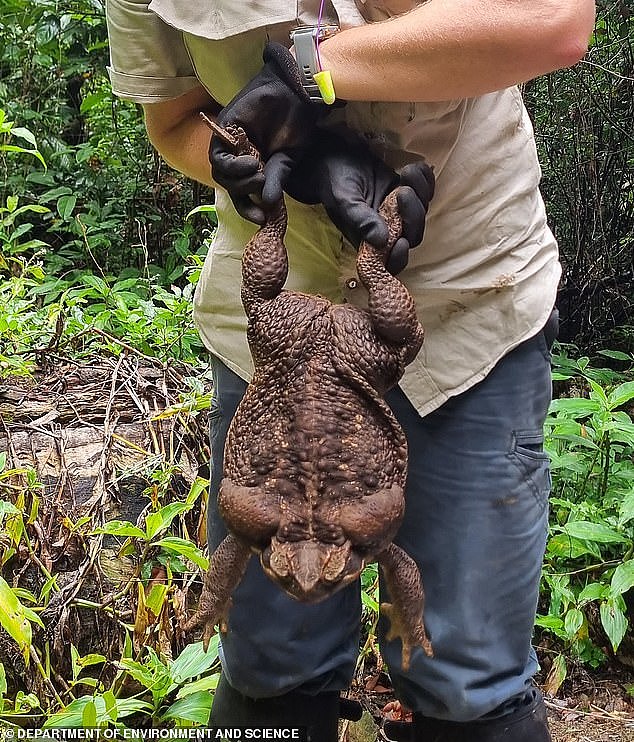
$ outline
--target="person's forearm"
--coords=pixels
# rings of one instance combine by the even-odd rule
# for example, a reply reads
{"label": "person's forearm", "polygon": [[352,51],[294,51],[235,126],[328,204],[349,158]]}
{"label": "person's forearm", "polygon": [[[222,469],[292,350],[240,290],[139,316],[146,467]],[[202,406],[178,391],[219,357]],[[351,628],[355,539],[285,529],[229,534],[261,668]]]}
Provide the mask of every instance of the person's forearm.
{"label": "person's forearm", "polygon": [[471,0],[431,0],[405,14],[386,21],[344,30],[320,44],[322,67],[331,71],[336,95],[343,100],[435,101],[477,96],[534,78],[539,75],[574,64],[584,55],[594,22],[594,3],[590,0],[486,0],[476,3]]}
{"label": "person's forearm", "polygon": [[213,185],[208,154],[211,132],[200,117],[200,110],[211,111],[217,106],[201,86],[174,100],[144,105],[145,121],[149,139],[166,162],[176,169],[189,177],[207,185]]}

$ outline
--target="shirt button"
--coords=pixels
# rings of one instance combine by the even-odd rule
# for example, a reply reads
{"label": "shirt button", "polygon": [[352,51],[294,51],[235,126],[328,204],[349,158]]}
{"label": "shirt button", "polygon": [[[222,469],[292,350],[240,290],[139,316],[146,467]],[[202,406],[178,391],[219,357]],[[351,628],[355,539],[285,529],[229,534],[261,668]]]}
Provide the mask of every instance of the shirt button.
{"label": "shirt button", "polygon": [[350,278],[345,281],[345,284],[346,288],[351,290],[357,288],[358,284],[358,280],[355,278]]}

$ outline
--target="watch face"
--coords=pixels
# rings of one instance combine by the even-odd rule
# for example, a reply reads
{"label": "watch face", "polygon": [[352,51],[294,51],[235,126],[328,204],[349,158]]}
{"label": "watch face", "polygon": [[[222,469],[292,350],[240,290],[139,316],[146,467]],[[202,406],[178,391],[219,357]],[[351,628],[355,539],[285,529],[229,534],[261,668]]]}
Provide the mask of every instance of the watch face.
{"label": "watch face", "polygon": [[326,25],[319,27],[319,40],[324,39],[335,34],[340,30],[339,26],[333,25]]}
{"label": "watch face", "polygon": [[301,35],[309,35],[320,40],[322,40],[336,33],[340,30],[339,26],[329,24],[318,26],[310,26],[300,27],[291,31],[289,35],[292,41],[296,36]]}

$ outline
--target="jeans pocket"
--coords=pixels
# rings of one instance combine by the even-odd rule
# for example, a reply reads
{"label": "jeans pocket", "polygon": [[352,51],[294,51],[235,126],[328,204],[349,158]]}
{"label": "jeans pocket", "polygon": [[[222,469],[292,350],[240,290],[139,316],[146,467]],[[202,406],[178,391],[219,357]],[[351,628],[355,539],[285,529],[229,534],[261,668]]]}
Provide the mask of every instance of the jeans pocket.
{"label": "jeans pocket", "polygon": [[551,486],[550,467],[549,455],[544,451],[544,435],[542,430],[521,430],[513,432],[513,441],[511,453],[511,458],[519,468],[537,501],[541,506],[546,507]]}

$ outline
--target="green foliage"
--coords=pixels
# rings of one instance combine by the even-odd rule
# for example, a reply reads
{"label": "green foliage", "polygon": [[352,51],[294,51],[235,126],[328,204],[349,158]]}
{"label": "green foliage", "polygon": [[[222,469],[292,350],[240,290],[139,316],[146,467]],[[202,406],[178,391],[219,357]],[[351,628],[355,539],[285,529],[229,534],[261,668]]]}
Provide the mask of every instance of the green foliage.
{"label": "green foliage", "polygon": [[[157,551],[155,558],[157,562],[169,566],[172,571],[178,572],[185,571],[185,565],[181,562],[180,557],[190,560],[204,570],[208,569],[208,560],[191,541],[166,534],[173,520],[178,516],[188,512],[202,495],[207,484],[206,480],[198,479],[193,483],[185,502],[172,502],[152,510],[145,515],[145,529],[143,530],[128,521],[113,520],[106,523],[103,527],[96,529],[93,533],[102,533],[137,541],[141,546],[139,561],[143,565],[146,572],[144,576],[147,580],[154,564],[148,557],[152,551]],[[130,552],[124,544],[122,551]],[[159,610],[152,611],[158,616],[160,605]]]}
{"label": "green foliage", "polygon": [[[200,201],[202,189],[167,169],[149,146],[139,106],[113,98],[106,72],[108,58],[104,6],[103,0],[71,0],[61,12],[57,0],[0,0],[0,107],[21,124],[13,129],[11,141],[3,141],[0,121],[0,168],[4,173],[0,202],[5,204],[7,197],[18,193],[21,205],[34,204],[43,210],[40,218],[32,222],[30,234],[38,243],[46,271],[74,283],[80,272],[99,270],[118,278],[123,270],[134,267],[144,278],[156,280],[166,288],[184,278],[184,256],[204,252],[203,240],[210,234],[200,217],[196,223],[204,227],[197,230],[183,218]],[[49,164],[46,172],[34,171],[26,160],[6,159],[19,140],[32,155]],[[27,262],[32,256],[32,250],[25,255]],[[35,149],[35,136],[39,142],[39,150]]]}
{"label": "green foliage", "polygon": [[[20,196],[8,195],[5,206],[0,206],[0,273],[5,279],[0,285],[0,374],[24,375],[29,373],[34,365],[32,356],[40,352],[64,349],[78,356],[93,353],[98,347],[116,353],[130,345],[142,353],[163,359],[176,358],[194,363],[203,356],[202,346],[191,319],[191,300],[202,262],[198,255],[182,255],[179,267],[167,271],[142,272],[130,266],[117,276],[104,273],[97,265],[97,274],[87,269],[72,269],[63,276],[47,272],[53,269],[64,270],[64,258],[46,256],[46,242],[29,237],[37,225],[23,218],[38,215],[50,216],[54,211],[39,203],[20,204]],[[89,255],[99,249],[101,236],[110,225],[101,223],[95,230],[78,215],[72,224],[79,225]],[[55,198],[55,213],[63,220],[69,221],[77,203],[75,196],[58,189]],[[23,135],[35,149],[27,149],[17,146],[5,150],[13,154],[40,154],[29,131],[22,129]],[[17,130],[0,109],[0,120],[4,122],[4,136],[10,136]],[[189,245],[186,241],[177,248],[177,254]],[[170,282],[181,278],[182,287]],[[161,285],[160,279],[167,281],[167,286]]]}
{"label": "green foliage", "polygon": [[634,185],[631,176],[634,166],[634,18],[631,3],[598,0],[596,26],[586,58],[574,67],[538,78],[524,85],[524,96],[533,118],[543,176],[542,188],[550,221],[560,245],[564,272],[558,303],[563,317],[561,338],[591,348],[618,347],[634,350],[633,314],[634,310]]}
{"label": "green foliage", "polygon": [[[32,609],[28,608],[20,601],[17,591],[9,586],[4,579],[0,576],[0,625],[15,641],[27,664],[29,660],[29,651],[32,639],[31,622],[37,623],[43,627],[42,621]],[[29,595],[34,603],[36,597]]]}
{"label": "green foliage", "polygon": [[[592,366],[587,358],[572,360],[564,353],[555,358],[555,380],[566,382],[571,396],[562,396],[552,402],[546,425],[546,447],[551,459],[553,486],[551,501],[551,526],[546,555],[543,584],[548,611],[537,618],[537,625],[557,636],[574,656],[593,665],[603,662],[608,647],[616,653],[624,637],[629,622],[623,597],[634,585],[634,426],[631,415],[634,397],[634,359],[625,353],[607,351],[603,355],[628,366],[620,372]],[[560,660],[555,672],[563,682],[565,671]]]}
{"label": "green foliage", "polygon": [[[29,129],[15,126],[14,122],[7,120],[5,111],[0,110],[0,152],[14,152],[33,155],[45,166],[45,162],[41,154],[37,148],[35,137]],[[18,137],[31,145],[31,148],[27,148],[18,144],[11,143],[12,138]]]}
{"label": "green foliage", "polygon": [[[100,528],[84,534],[86,538],[100,534],[118,537],[121,541],[119,553],[132,558],[137,565],[136,571],[113,598],[113,604],[127,594],[136,594],[137,610],[133,627],[122,622],[124,651],[119,658],[96,653],[81,655],[75,646],[70,645],[71,676],[53,698],[35,698],[20,692],[8,697],[5,669],[0,662],[0,723],[14,723],[27,716],[32,724],[35,717],[46,727],[105,726],[124,727],[129,723],[135,728],[144,717],[157,724],[183,726],[206,723],[219,671],[217,635],[212,641],[208,652],[203,652],[201,643],[188,644],[174,660],[170,652],[156,651],[145,639],[158,628],[159,634],[170,620],[175,580],[191,575],[193,565],[206,570],[208,561],[188,537],[183,518],[206,494],[207,481],[196,479],[183,501],[161,502],[167,491],[170,472],[157,470],[146,492],[149,501],[142,529],[127,521],[110,521]],[[53,667],[41,660],[41,636],[35,641],[31,625],[45,628],[39,614],[46,608],[51,591],[60,592],[56,582],[36,558],[36,562],[49,578],[37,597],[23,588],[11,586],[0,576],[0,624],[19,649],[26,665],[32,660],[49,688],[53,688]],[[32,481],[30,471],[7,470],[7,456],[3,452],[0,456],[0,486],[11,489],[16,477],[22,477],[27,488],[17,486],[15,503],[0,499],[0,546],[3,566],[15,555],[17,547],[32,551],[27,528],[38,519],[38,482]],[[67,526],[75,532],[89,521],[85,517]],[[80,599],[79,604],[97,610],[104,609],[102,605]],[[164,578],[153,579],[155,565],[164,567]],[[173,534],[177,521],[184,532],[183,537]],[[131,695],[130,683],[141,687]],[[132,634],[139,646],[133,651]],[[25,497],[31,492],[31,504]],[[108,680],[114,670],[114,682]]]}
{"label": "green foliage", "polygon": [[[156,723],[167,722],[180,726],[203,725],[207,723],[212,701],[211,691],[216,688],[219,676],[218,637],[214,636],[206,653],[202,647],[202,642],[188,644],[172,662],[161,657],[150,647],[140,661],[125,656],[115,664],[119,669],[119,676],[112,689],[101,688],[91,695],[86,694],[75,699],[61,710],[49,716],[43,728],[72,727],[126,728],[126,718],[134,716],[134,729],[144,717]],[[117,690],[126,677],[133,680],[143,688],[138,697],[122,697]],[[81,658],[75,657],[80,669],[89,665],[104,662],[105,658],[94,655]]]}

